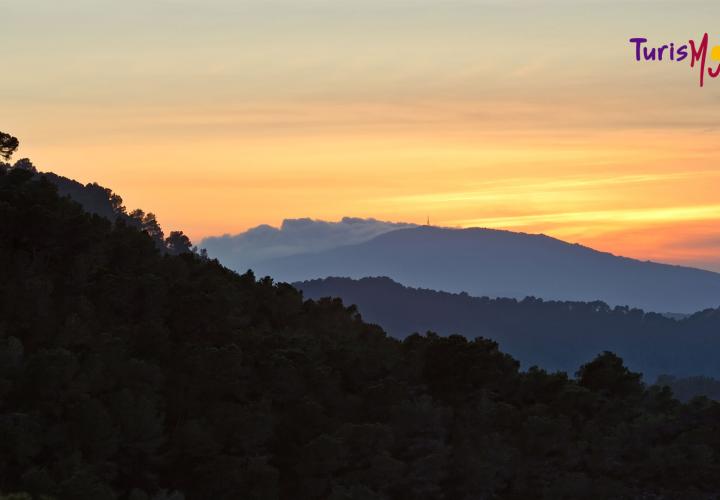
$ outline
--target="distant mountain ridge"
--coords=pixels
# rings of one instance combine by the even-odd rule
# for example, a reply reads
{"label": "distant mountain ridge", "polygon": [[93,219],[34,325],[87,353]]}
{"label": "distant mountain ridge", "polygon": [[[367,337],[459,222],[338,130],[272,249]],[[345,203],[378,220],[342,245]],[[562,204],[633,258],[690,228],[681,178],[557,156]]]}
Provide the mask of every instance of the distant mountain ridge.
{"label": "distant mountain ridge", "polygon": [[696,313],[679,321],[660,314],[622,307],[612,308],[601,302],[560,302],[529,298],[519,300],[503,298],[495,299],[406,287],[386,277],[356,279],[330,278],[293,283],[307,298],[340,297],[345,303],[356,305],[364,320],[377,324],[397,338],[404,338],[413,333],[424,333],[429,330],[444,335],[460,334],[469,337],[486,337],[498,342],[502,349],[518,359],[527,367],[537,365],[550,370],[572,371],[578,359],[584,359],[588,354],[610,350],[621,355],[630,368],[644,372],[650,382],[660,374],[720,376],[717,358],[720,351],[720,310],[712,309]]}
{"label": "distant mountain ridge", "polygon": [[647,262],[616,256],[546,236],[480,228],[460,229],[420,226],[387,232],[361,243],[342,246],[323,251],[302,253],[259,262],[254,269],[259,275],[268,275],[278,280],[292,282],[331,276],[358,278],[369,276],[387,276],[405,285],[482,296],[523,298],[527,296],[541,297],[548,300],[604,301],[612,305],[626,305],[650,311],[686,314],[720,306],[720,274],[692,268]]}

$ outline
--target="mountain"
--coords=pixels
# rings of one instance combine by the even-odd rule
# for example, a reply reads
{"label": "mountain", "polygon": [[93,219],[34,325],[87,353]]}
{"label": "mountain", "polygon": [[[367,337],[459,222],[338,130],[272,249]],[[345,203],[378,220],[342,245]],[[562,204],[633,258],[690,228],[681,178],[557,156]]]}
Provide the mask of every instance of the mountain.
{"label": "mountain", "polygon": [[268,275],[278,280],[292,282],[332,276],[359,278],[370,276],[387,276],[405,285],[482,296],[522,298],[529,296],[541,297],[548,300],[603,301],[609,304],[636,307],[649,311],[673,313],[689,313],[720,306],[720,274],[691,268],[640,261],[613,255],[545,236],[486,229],[453,229],[423,226],[390,231],[364,242],[312,253],[308,252],[259,262],[253,269],[260,275]]}
{"label": "mountain", "polygon": [[406,287],[387,278],[365,278],[358,280],[343,278],[324,279],[293,283],[307,298],[340,297],[346,304],[355,304],[365,320],[380,325],[391,335],[402,339],[415,332],[432,331],[443,335],[460,334],[473,338],[486,337],[498,342],[501,348],[520,361],[526,367],[535,365],[552,370],[572,371],[580,359],[585,359],[605,350],[613,351],[623,357],[629,367],[645,374],[647,380],[653,380],[660,374],[683,376],[703,375],[720,376],[717,360],[720,349],[720,309],[711,309],[677,320],[662,315],[624,307],[612,308],[601,302],[592,303],[548,301],[532,298],[521,300],[503,298],[495,299]]}
{"label": "mountain", "polygon": [[305,300],[294,287],[235,273],[191,251],[176,255],[161,250],[146,229],[86,212],[43,176],[0,165],[0,489],[0,499],[140,500],[327,499],[447,500],[469,498],[714,498],[720,493],[719,403],[700,399],[682,405],[667,388],[648,387],[612,353],[602,353],[579,368],[577,378],[538,369],[524,371],[491,340],[413,335],[401,342],[386,336],[380,328],[362,321],[353,307],[345,307],[339,299]]}

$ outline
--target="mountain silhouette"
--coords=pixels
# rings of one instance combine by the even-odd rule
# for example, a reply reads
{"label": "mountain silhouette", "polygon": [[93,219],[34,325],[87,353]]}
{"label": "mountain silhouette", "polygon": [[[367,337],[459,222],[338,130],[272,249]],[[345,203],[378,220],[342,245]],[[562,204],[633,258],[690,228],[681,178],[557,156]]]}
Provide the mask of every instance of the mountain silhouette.
{"label": "mountain silhouette", "polygon": [[562,302],[528,298],[521,300],[503,298],[495,299],[406,287],[386,277],[356,279],[330,278],[294,283],[306,298],[339,297],[347,304],[355,304],[365,320],[378,324],[395,338],[404,338],[413,333],[430,330],[445,335],[459,334],[469,337],[486,337],[498,342],[501,348],[519,360],[526,367],[536,365],[551,370],[570,371],[581,360],[605,349],[621,355],[630,368],[644,373],[647,380],[653,380],[659,375],[692,376],[699,375],[720,376],[716,355],[720,350],[720,310],[710,309],[676,320],[660,314],[622,307],[612,308],[601,302]]}
{"label": "mountain silhouette", "polygon": [[254,269],[259,275],[268,275],[277,280],[292,282],[332,276],[359,278],[370,276],[387,276],[405,285],[454,292],[466,292],[475,296],[523,298],[527,296],[541,297],[548,300],[603,301],[611,305],[626,305],[656,312],[689,313],[720,306],[720,274],[692,268],[655,263],[620,257],[546,236],[487,229],[456,229],[422,226],[390,231],[362,243],[342,246],[319,252],[309,252],[272,259],[258,263]]}

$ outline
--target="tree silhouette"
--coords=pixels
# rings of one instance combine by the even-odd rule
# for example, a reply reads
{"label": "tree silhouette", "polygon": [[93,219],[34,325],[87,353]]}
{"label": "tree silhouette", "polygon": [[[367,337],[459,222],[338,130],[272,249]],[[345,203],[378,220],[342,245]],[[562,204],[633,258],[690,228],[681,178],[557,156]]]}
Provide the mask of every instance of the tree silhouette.
{"label": "tree silhouette", "polygon": [[13,168],[18,169],[26,170],[37,174],[37,170],[33,163],[27,158],[22,158],[17,160],[13,166]]}
{"label": "tree silhouette", "polygon": [[582,365],[577,373],[580,385],[592,390],[611,396],[622,397],[641,394],[643,390],[643,385],[641,381],[642,374],[631,372],[624,364],[622,359],[613,353],[606,351],[589,363]]}
{"label": "tree silhouette", "polygon": [[9,134],[0,131],[0,157],[6,160],[6,161],[10,159],[19,146],[19,140],[15,137]]}
{"label": "tree silhouette", "polygon": [[172,231],[169,236],[165,240],[165,245],[168,253],[172,255],[178,255],[191,252],[192,246],[191,240],[181,231]]}

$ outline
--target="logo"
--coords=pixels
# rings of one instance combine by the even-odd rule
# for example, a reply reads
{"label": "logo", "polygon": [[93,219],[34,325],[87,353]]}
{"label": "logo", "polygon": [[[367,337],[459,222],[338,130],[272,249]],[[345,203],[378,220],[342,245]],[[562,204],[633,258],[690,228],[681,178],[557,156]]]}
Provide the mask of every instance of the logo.
{"label": "logo", "polygon": [[648,45],[648,39],[639,37],[632,38],[628,40],[634,47],[636,61],[658,61],[681,62],[689,60],[689,66],[693,69],[697,67],[700,87],[704,86],[706,75],[715,80],[720,74],[720,45],[713,46],[708,53],[709,43],[709,38],[706,32],[699,43],[694,40],[690,40],[686,43],[682,44],[669,43],[658,47]]}

